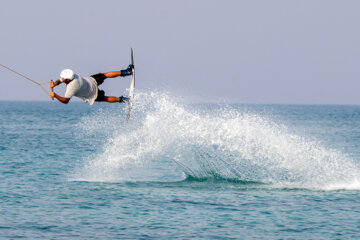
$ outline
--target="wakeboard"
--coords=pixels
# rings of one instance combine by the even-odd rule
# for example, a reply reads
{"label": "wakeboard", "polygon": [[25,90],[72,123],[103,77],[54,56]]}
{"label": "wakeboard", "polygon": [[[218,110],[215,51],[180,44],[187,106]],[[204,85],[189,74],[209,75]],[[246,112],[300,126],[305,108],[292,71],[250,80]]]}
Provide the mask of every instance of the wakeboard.
{"label": "wakeboard", "polygon": [[129,122],[131,117],[131,112],[134,100],[134,96],[135,82],[135,72],[134,57],[133,50],[131,47],[131,64],[134,66],[132,70],[131,81],[129,91],[128,111],[127,114],[127,122]]}

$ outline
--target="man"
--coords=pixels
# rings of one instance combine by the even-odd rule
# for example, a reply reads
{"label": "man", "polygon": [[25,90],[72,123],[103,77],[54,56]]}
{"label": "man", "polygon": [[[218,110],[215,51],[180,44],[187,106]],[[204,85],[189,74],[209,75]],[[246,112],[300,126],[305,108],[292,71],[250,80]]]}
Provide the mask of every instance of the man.
{"label": "man", "polygon": [[124,102],[128,101],[128,98],[122,96],[118,97],[110,96],[105,96],[105,92],[103,90],[99,90],[98,87],[100,85],[108,78],[123,77],[128,76],[132,74],[133,65],[129,65],[127,69],[123,70],[96,74],[89,77],[82,77],[79,75],[74,73],[71,69],[67,69],[63,70],[60,74],[60,79],[50,83],[50,87],[52,88],[62,83],[66,83],[66,90],[64,98],[52,91],[51,96],[52,99],[56,98],[56,99],[65,104],[69,102],[72,96],[75,96],[87,102],[91,105],[96,101],[101,102]]}

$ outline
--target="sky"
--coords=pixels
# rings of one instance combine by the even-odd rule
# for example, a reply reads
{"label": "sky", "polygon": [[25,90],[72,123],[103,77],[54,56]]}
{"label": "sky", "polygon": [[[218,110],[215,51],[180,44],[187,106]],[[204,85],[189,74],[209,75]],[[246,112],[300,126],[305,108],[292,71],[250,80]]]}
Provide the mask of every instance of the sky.
{"label": "sky", "polygon": [[[138,91],[165,91],[180,98],[185,102],[206,102],[304,104],[360,104],[359,88],[360,60],[360,1],[341,0],[271,0],[193,0],[111,1],[75,0],[50,1],[1,0],[0,17],[0,63],[5,65],[39,82],[59,79],[61,69],[70,68],[84,77],[97,73],[125,69],[130,62],[130,47],[135,48],[136,86]],[[6,70],[0,68],[0,100],[50,101],[49,97],[36,85]],[[121,96],[130,83],[130,78],[107,79],[101,87],[108,95]],[[63,96],[64,88],[60,86],[54,90]]]}

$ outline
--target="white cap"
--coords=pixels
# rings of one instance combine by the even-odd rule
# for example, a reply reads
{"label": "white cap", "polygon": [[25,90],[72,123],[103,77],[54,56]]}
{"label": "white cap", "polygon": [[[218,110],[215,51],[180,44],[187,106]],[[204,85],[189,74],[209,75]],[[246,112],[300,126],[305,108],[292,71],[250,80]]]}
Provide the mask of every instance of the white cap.
{"label": "white cap", "polygon": [[62,79],[68,79],[73,80],[74,78],[74,72],[70,69],[64,69],[60,74],[60,81],[62,81]]}

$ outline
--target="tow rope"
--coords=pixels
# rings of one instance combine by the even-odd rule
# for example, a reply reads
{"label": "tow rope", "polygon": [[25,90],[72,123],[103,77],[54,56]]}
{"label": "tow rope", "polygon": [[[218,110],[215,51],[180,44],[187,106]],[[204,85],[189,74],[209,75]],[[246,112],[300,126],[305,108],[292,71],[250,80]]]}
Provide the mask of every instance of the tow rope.
{"label": "tow rope", "polygon": [[[50,92],[47,91],[43,86],[43,85],[48,84],[50,84],[51,80],[50,82],[43,82],[41,83],[31,79],[28,77],[22,74],[21,74],[18,72],[2,64],[0,64],[0,66],[1,66],[14,73],[18,75],[23,77],[24,78],[41,87],[41,88],[47,95],[51,97],[51,96]],[[51,88],[51,92],[53,92],[53,88]]]}

